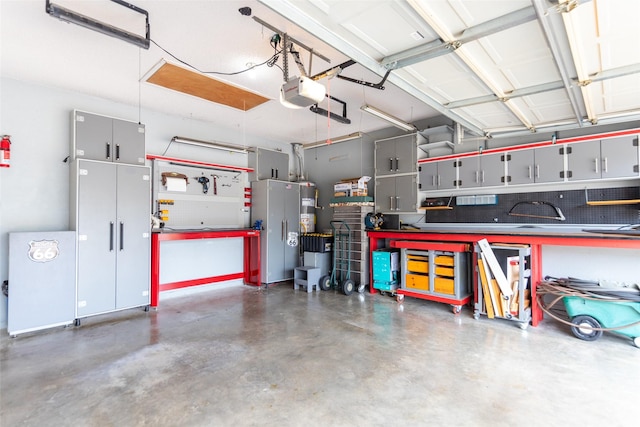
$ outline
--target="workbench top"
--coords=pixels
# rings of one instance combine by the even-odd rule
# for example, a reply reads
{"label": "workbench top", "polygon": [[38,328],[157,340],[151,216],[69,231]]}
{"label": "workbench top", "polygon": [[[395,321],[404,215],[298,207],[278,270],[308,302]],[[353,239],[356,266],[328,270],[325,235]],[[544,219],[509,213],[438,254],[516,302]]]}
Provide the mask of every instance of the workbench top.
{"label": "workbench top", "polygon": [[405,233],[409,235],[435,234],[450,235],[462,234],[483,236],[490,235],[552,237],[579,238],[624,239],[630,239],[635,240],[640,239],[640,229],[618,229],[614,227],[595,225],[560,226],[550,225],[489,225],[480,224],[476,225],[460,224],[436,224],[432,225],[421,225],[420,229],[386,230],[368,230],[369,233]]}

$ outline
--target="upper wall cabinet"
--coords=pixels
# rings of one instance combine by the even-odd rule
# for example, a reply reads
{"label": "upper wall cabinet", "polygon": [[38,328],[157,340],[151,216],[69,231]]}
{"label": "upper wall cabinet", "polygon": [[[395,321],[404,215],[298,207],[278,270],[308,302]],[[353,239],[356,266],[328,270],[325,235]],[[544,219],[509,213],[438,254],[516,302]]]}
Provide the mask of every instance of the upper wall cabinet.
{"label": "upper wall cabinet", "polygon": [[254,152],[249,152],[248,161],[250,166],[255,170],[249,174],[249,180],[252,181],[268,179],[274,179],[284,181],[289,181],[289,154],[282,152],[260,148],[256,148]]}
{"label": "upper wall cabinet", "polygon": [[457,178],[458,160],[444,160],[421,163],[419,166],[419,171],[418,175],[419,179],[419,187],[420,191],[444,190],[457,188]]}
{"label": "upper wall cabinet", "polygon": [[621,137],[589,141],[572,144],[567,144],[567,176],[570,181],[597,179],[622,178],[637,177],[639,173],[639,163],[638,136],[631,135]]}
{"label": "upper wall cabinet", "polygon": [[381,177],[385,176],[417,172],[417,151],[418,139],[425,139],[417,133],[375,141],[375,173],[376,177]]}
{"label": "upper wall cabinet", "polygon": [[507,174],[506,179],[508,185],[515,185],[535,183],[545,183],[560,182],[564,181],[564,147],[553,145],[545,147],[512,151],[505,153],[507,164]]}
{"label": "upper wall cabinet", "polygon": [[88,159],[127,164],[145,165],[145,125],[137,123],[81,111],[74,110],[72,114],[72,126],[73,132],[71,153],[73,158]]}
{"label": "upper wall cabinet", "polygon": [[462,158],[458,160],[458,188],[489,187],[504,185],[505,170],[504,155],[501,153],[483,154]]}

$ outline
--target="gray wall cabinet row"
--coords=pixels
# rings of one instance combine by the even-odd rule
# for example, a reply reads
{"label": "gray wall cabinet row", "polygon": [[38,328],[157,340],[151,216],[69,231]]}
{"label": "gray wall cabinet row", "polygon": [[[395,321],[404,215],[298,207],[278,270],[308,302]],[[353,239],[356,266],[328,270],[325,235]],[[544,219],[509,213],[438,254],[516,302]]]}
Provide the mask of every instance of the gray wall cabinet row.
{"label": "gray wall cabinet row", "polygon": [[639,166],[638,135],[627,136],[573,143],[560,144],[542,147],[476,155],[419,164],[419,190],[423,191],[520,185],[538,183],[555,183],[588,180],[625,178],[639,177]]}
{"label": "gray wall cabinet row", "polygon": [[407,135],[375,141],[375,210],[384,213],[415,213],[419,206],[419,192],[511,186],[541,183],[556,183],[608,179],[639,178],[640,153],[638,146],[638,135],[632,135],[568,143],[562,143],[533,148],[514,149],[482,154],[465,155],[441,160],[427,161],[419,158],[425,139],[419,132]]}

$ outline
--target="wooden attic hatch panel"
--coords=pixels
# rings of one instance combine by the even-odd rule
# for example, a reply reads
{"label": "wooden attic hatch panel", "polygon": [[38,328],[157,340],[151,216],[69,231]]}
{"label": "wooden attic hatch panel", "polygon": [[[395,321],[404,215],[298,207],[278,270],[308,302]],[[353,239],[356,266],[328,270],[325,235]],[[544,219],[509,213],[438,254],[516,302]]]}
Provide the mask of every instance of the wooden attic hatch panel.
{"label": "wooden attic hatch panel", "polygon": [[194,96],[213,102],[225,105],[245,111],[249,110],[270,100],[262,96],[212,78],[168,63],[163,63],[146,81],[163,87]]}

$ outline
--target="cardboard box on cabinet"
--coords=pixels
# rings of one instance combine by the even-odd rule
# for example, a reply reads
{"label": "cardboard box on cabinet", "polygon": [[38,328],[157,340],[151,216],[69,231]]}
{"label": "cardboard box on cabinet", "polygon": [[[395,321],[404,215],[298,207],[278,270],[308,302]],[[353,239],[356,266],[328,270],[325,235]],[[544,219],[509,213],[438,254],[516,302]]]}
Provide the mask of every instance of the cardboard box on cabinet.
{"label": "cardboard box on cabinet", "polygon": [[363,176],[358,178],[350,178],[344,179],[334,185],[334,197],[349,197],[368,196],[368,187],[367,183],[370,181],[371,177],[367,176]]}

